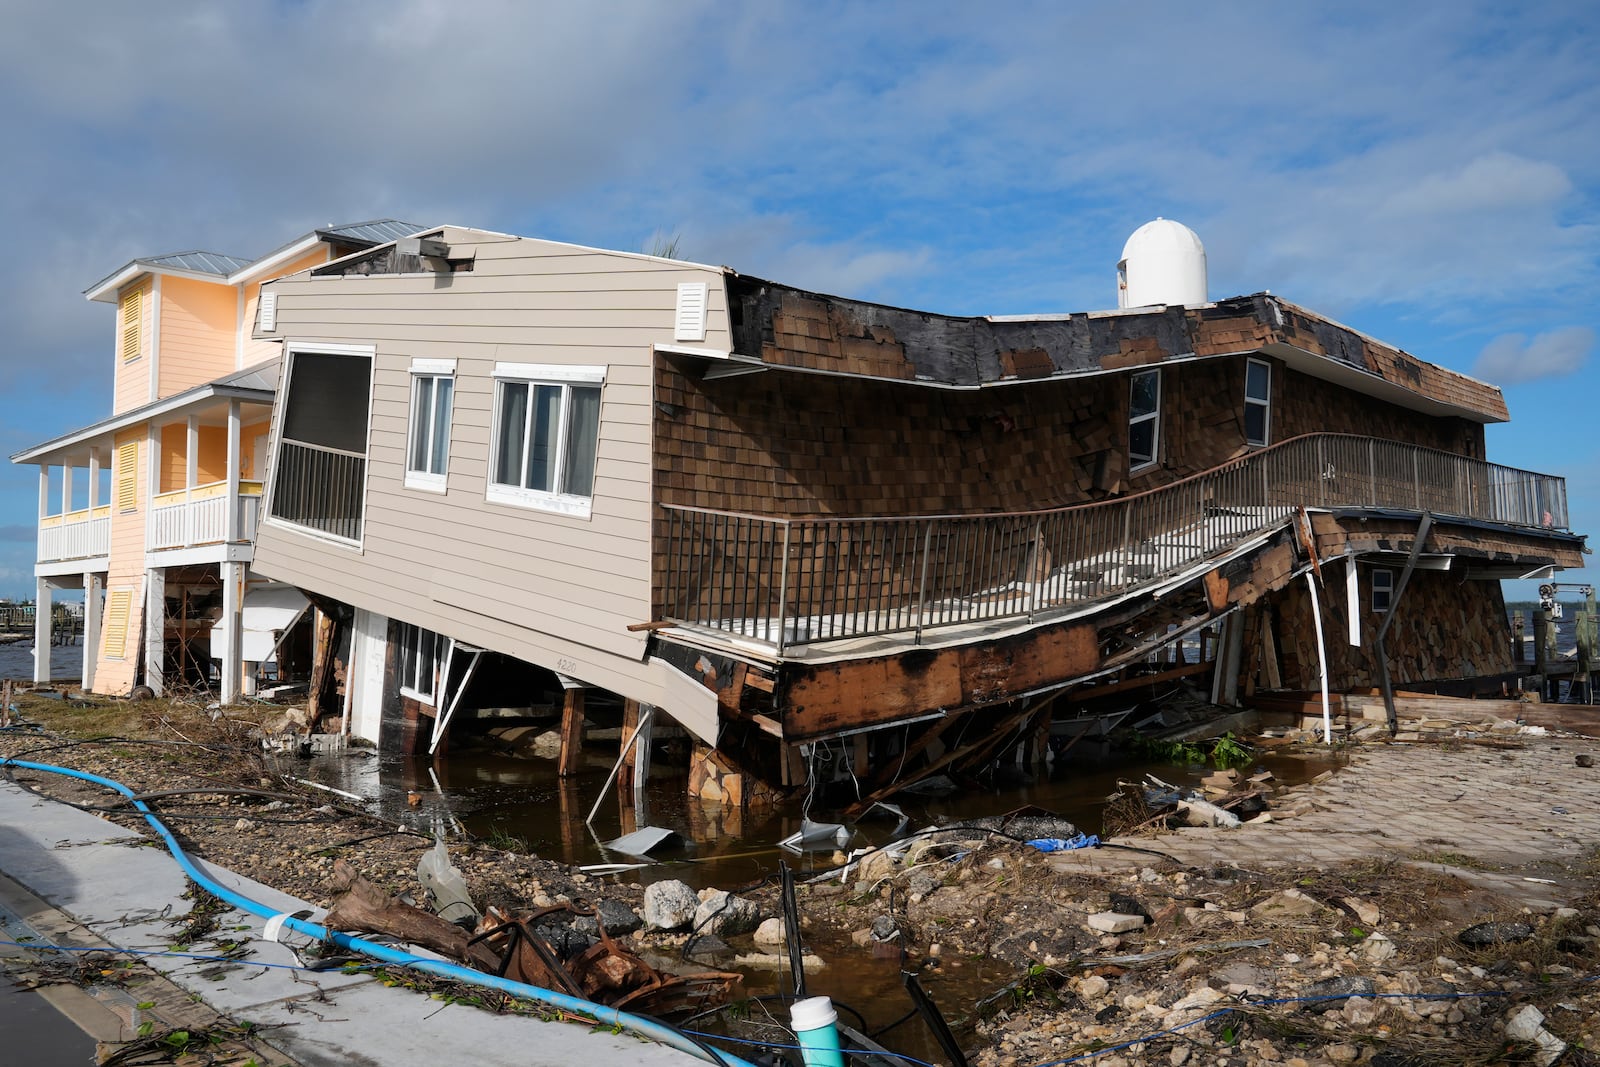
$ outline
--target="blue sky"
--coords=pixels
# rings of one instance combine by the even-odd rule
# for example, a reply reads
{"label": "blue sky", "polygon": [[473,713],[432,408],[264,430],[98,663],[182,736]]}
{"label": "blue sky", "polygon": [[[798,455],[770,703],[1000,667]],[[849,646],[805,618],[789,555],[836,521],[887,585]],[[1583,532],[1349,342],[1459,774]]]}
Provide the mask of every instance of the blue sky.
{"label": "blue sky", "polygon": [[[82,300],[81,291],[132,257],[195,248],[255,257],[318,225],[377,217],[463,224],[606,247],[642,249],[657,231],[681,235],[680,254],[827,292],[956,314],[1079,311],[1114,306],[1114,264],[1129,232],[1155,215],[1183,220],[1207,243],[1212,298],[1267,289],[1433,361],[1503,384],[1514,421],[1488,431],[1491,459],[1567,476],[1575,529],[1600,534],[1600,366],[1595,359],[1600,241],[1600,37],[1592,4],[1047,4],[595,2],[58,3],[11,0],[0,11],[1,221],[21,247],[0,263],[0,385],[9,401],[0,436],[5,455],[109,414],[114,309]],[[0,468],[0,593],[30,593],[37,486],[33,468]]]}

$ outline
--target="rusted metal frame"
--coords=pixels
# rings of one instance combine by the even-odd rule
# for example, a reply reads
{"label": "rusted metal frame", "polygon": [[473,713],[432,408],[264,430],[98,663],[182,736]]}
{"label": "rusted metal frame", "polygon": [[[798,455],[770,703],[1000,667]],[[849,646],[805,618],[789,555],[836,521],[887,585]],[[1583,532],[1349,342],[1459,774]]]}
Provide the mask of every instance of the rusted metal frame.
{"label": "rusted metal frame", "polygon": [[1400,578],[1391,595],[1389,606],[1375,636],[1374,645],[1389,729],[1392,737],[1398,731],[1398,722],[1385,645],[1386,635],[1392,623],[1399,603],[1406,589],[1433,521],[1433,514],[1425,512],[1420,520],[1415,540]]}

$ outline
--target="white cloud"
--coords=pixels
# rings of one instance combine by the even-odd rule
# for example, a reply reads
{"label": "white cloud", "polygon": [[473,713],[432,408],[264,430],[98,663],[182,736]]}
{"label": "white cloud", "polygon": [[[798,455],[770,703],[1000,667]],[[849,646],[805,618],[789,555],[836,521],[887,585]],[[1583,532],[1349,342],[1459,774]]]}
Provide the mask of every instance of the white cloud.
{"label": "white cloud", "polygon": [[1472,375],[1497,384],[1510,385],[1573,374],[1586,364],[1595,342],[1595,332],[1587,327],[1568,327],[1537,334],[1530,339],[1520,332],[1498,335],[1484,347],[1472,369]]}

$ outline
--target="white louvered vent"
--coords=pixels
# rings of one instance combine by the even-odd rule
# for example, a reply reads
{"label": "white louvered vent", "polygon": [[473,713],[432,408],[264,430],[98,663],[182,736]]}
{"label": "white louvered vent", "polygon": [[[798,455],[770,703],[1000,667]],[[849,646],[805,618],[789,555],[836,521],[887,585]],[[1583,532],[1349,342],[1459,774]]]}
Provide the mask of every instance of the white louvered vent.
{"label": "white louvered vent", "polygon": [[259,302],[258,329],[262,332],[271,332],[276,330],[276,318],[278,295],[275,291],[266,291],[261,294]]}
{"label": "white louvered vent", "polygon": [[706,338],[707,284],[703,282],[679,283],[677,290],[675,339],[679,341],[701,341]]}

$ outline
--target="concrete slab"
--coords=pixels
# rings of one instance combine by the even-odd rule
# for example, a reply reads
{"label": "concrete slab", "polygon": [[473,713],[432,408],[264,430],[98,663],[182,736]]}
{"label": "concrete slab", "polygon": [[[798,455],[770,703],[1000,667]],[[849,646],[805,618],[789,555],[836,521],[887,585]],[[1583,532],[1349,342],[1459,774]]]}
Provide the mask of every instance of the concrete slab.
{"label": "concrete slab", "polygon": [[[575,1024],[494,1014],[467,1006],[443,1004],[407,990],[385,986],[368,976],[293,969],[299,962],[287,946],[260,940],[265,920],[236,911],[221,916],[218,937],[252,937],[247,958],[227,964],[156,956],[145,960],[174,984],[229,1017],[267,1027],[268,1040],[306,1067],[378,1064],[470,1062],[487,1067],[558,1067],[586,1061],[673,1067],[702,1062],[676,1049]],[[38,798],[12,783],[0,782],[0,871],[38,898],[118,948],[168,950],[175,932],[169,920],[188,911],[186,878],[164,849],[138,845],[143,837],[76,808]],[[207,863],[203,868],[226,886],[281,911],[296,911],[311,905]]]}

